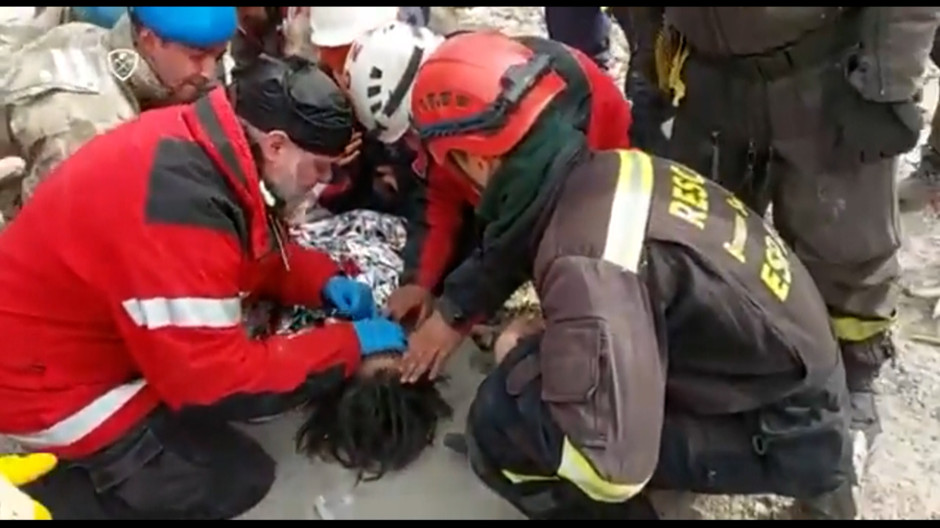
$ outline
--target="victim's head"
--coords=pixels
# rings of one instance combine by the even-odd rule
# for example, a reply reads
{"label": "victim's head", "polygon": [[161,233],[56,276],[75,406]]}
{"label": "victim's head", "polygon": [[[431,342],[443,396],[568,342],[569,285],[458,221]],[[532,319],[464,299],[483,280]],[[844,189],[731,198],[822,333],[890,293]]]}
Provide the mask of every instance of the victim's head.
{"label": "victim's head", "polygon": [[299,450],[310,456],[319,456],[335,460],[347,468],[357,472],[360,479],[371,480],[381,478],[385,473],[402,469],[417,459],[427,446],[432,445],[439,420],[450,417],[452,410],[439,392],[439,382],[426,379],[414,384],[402,384],[400,380],[399,353],[366,357],[357,374],[323,397],[319,397],[308,405],[306,419],[297,434],[296,443]]}

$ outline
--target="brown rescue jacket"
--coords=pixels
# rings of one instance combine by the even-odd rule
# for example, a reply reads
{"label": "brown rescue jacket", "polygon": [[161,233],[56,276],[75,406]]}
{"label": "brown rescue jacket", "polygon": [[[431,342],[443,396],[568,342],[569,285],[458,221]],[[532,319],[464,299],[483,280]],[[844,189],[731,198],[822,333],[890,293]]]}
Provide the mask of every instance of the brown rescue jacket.
{"label": "brown rescue jacket", "polygon": [[822,401],[814,420],[842,421],[841,409],[832,407],[844,387],[830,386],[842,367],[824,303],[807,271],[763,221],[725,190],[684,166],[635,151],[591,153],[564,180],[536,235],[532,273],[547,323],[538,354],[542,399],[578,456],[565,453],[563,457],[584,457],[603,481],[617,489],[621,500],[637,492],[647,483],[657,464],[666,398],[671,408],[696,415],[726,415],[779,406],[789,398],[812,395],[808,401]]}

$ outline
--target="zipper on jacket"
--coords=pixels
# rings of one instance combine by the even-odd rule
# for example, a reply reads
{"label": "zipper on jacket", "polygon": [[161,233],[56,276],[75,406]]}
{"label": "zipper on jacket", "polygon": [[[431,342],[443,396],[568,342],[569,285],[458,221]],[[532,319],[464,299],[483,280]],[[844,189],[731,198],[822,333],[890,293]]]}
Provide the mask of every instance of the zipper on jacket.
{"label": "zipper on jacket", "polygon": [[288,273],[291,271],[285,245],[279,227],[278,221],[269,211],[266,216],[274,238],[275,243],[285,269]]}

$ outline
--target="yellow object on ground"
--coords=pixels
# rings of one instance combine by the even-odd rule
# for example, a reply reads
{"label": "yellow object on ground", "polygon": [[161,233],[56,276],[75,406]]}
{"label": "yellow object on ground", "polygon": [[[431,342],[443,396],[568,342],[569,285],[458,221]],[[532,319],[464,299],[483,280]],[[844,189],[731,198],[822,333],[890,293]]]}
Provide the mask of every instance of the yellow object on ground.
{"label": "yellow object on ground", "polygon": [[0,520],[51,520],[51,514],[47,508],[21,491],[16,487],[33,482],[53,469],[56,465],[57,461],[56,457],[50,454],[39,453],[27,455],[10,455],[0,456],[0,488]]}

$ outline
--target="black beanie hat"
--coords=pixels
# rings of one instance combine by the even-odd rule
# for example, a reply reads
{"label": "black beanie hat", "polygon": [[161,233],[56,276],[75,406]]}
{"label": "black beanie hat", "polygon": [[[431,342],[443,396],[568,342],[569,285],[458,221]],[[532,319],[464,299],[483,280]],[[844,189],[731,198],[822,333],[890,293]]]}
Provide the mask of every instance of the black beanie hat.
{"label": "black beanie hat", "polygon": [[263,131],[280,130],[286,133],[293,142],[309,152],[333,156],[342,154],[352,135],[354,123],[354,115],[349,101],[332,79],[315,65],[301,58],[277,59],[264,54],[244,67],[232,72],[233,80],[234,104],[236,114],[253,126]]}

